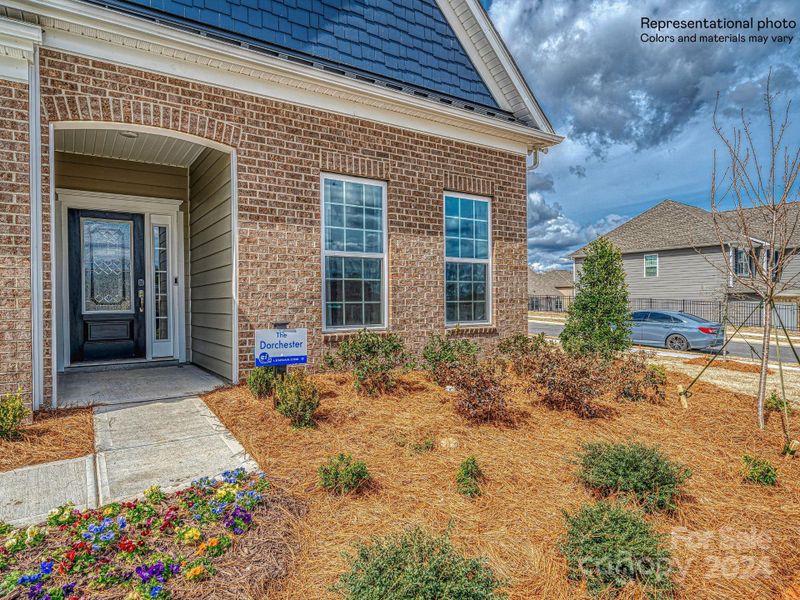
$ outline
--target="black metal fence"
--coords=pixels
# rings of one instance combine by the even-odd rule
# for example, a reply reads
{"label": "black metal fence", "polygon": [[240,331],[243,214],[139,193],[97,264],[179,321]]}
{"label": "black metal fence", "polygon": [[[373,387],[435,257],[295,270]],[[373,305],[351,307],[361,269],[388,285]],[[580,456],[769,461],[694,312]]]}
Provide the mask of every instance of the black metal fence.
{"label": "black metal fence", "polygon": [[[735,326],[761,327],[763,323],[764,312],[757,301],[732,300],[727,302],[706,300],[634,298],[629,301],[631,311],[655,309],[685,312],[713,321],[721,322],[725,320]],[[533,311],[563,313],[567,311],[572,298],[563,296],[529,296],[529,310]],[[788,330],[798,331],[798,305],[794,303],[778,303],[775,310]]]}

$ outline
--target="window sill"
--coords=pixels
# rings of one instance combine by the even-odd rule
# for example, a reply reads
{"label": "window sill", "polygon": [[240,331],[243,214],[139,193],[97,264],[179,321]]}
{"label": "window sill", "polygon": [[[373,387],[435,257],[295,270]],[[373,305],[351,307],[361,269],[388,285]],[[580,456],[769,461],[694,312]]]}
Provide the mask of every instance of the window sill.
{"label": "window sill", "polygon": [[445,328],[447,332],[454,332],[456,331],[464,333],[466,335],[487,335],[496,334],[497,330],[496,326],[489,324],[477,324],[473,325],[467,324],[461,324],[457,325],[446,325]]}
{"label": "window sill", "polygon": [[[336,343],[343,341],[364,330],[365,330],[364,326],[359,328],[353,329],[331,330],[322,332],[322,338],[323,344]],[[386,328],[366,328],[366,331],[380,335],[387,335],[391,332]]]}

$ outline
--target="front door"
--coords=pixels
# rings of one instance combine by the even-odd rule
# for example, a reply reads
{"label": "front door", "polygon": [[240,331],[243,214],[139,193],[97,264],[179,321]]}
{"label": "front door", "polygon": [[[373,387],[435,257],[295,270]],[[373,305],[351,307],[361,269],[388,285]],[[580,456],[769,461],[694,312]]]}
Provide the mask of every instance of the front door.
{"label": "front door", "polygon": [[139,214],[105,211],[68,209],[68,263],[70,319],[70,362],[139,358],[146,356],[144,227],[144,216]]}

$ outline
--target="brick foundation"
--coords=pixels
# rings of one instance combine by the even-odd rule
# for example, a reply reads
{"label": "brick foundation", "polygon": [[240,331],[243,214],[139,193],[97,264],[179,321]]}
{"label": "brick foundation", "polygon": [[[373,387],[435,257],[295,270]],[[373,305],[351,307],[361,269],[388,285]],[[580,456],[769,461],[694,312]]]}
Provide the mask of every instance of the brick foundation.
{"label": "brick foundation", "polygon": [[[493,228],[493,328],[477,328],[474,338],[484,345],[492,345],[498,337],[526,330],[527,243],[524,157],[360,119],[319,111],[122,66],[42,49],[41,57],[43,164],[48,165],[47,128],[51,121],[75,120],[110,121],[155,126],[199,136],[236,148],[238,165],[239,360],[242,372],[252,365],[253,331],[281,321],[309,329],[310,363],[317,364],[328,343],[321,334],[320,203],[320,171],[386,180],[388,187],[390,329],[404,336],[411,350],[419,350],[429,335],[444,328],[443,192],[447,190],[492,196]],[[45,324],[51,321],[50,248],[45,247]],[[49,380],[52,343],[46,342],[45,372]],[[42,198],[49,198],[50,177],[45,168]],[[49,240],[49,210],[45,207],[45,240]]]}

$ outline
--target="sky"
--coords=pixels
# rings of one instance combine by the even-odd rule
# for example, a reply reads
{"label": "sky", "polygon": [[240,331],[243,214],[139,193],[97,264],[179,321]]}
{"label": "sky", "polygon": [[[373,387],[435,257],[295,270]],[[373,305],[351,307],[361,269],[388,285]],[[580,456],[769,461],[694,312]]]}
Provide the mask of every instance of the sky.
{"label": "sky", "polygon": [[[767,28],[762,34],[794,36],[792,43],[678,42],[647,43],[640,41],[642,16],[655,19],[754,18],[790,19],[800,24],[800,3],[796,0],[635,0],[627,1],[553,0],[482,0],[555,130],[568,138],[541,158],[541,165],[528,177],[528,232],[529,262],[534,269],[570,268],[567,254],[667,198],[709,209],[714,149],[723,149],[711,125],[718,96],[717,119],[727,132],[740,120],[743,109],[757,132],[765,132],[763,95],[768,74],[772,71],[772,87],[781,108],[792,98],[789,142],[800,140],[800,26],[790,29]],[[758,31],[734,30],[715,32],[754,34]],[[695,32],[670,30],[661,35]],[[762,135],[757,142],[763,147],[766,137]]]}

